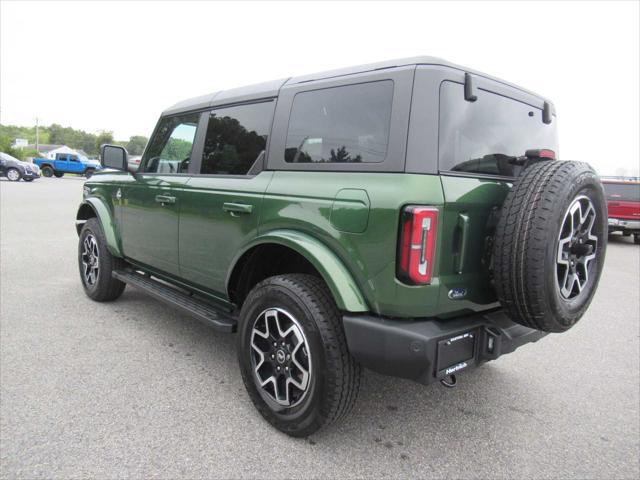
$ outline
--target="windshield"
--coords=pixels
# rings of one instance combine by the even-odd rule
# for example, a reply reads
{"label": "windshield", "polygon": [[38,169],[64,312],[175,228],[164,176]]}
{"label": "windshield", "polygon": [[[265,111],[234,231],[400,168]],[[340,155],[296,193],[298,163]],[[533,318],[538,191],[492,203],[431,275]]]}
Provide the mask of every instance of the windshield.
{"label": "windshield", "polygon": [[13,161],[20,162],[20,160],[10,155],[3,152],[0,152],[0,159],[4,160],[5,161]]}
{"label": "windshield", "polygon": [[512,157],[524,156],[526,149],[550,149],[558,153],[557,131],[555,117],[551,125],[542,122],[542,110],[513,99],[478,89],[476,102],[465,101],[463,85],[447,81],[442,84],[440,95],[439,164],[440,170],[513,177],[518,175],[520,167],[513,164]]}

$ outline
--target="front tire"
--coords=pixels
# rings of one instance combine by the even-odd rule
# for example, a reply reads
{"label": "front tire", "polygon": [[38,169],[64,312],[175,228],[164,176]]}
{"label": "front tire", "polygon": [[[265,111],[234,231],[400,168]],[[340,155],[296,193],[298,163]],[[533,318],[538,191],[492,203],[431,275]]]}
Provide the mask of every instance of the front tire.
{"label": "front tire", "polygon": [[62,178],[64,176],[64,172],[56,172],[54,171],[53,173],[56,178]]}
{"label": "front tire", "polygon": [[112,277],[112,271],[124,268],[124,261],[118,257],[114,257],[108,250],[105,237],[97,218],[90,218],[84,225],[80,233],[78,251],[78,261],[81,280],[85,293],[93,300],[103,302],[115,300],[121,295],[125,288],[126,284]]}
{"label": "front tire", "polygon": [[6,175],[9,181],[16,182],[20,180],[22,176],[19,170],[15,168],[10,168],[6,171]]}
{"label": "front tire", "polygon": [[351,411],[356,400],[360,384],[361,368],[348,351],[340,314],[325,284],[317,277],[301,274],[290,274],[268,278],[257,285],[248,295],[241,309],[237,338],[239,363],[243,380],[252,401],[264,418],[280,431],[295,437],[304,437],[342,418]]}
{"label": "front tire", "polygon": [[31,182],[35,179],[32,177],[30,178],[23,178],[23,181],[27,182]]}
{"label": "front tire", "polygon": [[635,235],[634,233],[634,243],[636,244],[640,244],[640,234],[636,233]]}
{"label": "front tire", "polygon": [[89,179],[94,174],[95,170],[90,168],[85,171],[85,178]]}

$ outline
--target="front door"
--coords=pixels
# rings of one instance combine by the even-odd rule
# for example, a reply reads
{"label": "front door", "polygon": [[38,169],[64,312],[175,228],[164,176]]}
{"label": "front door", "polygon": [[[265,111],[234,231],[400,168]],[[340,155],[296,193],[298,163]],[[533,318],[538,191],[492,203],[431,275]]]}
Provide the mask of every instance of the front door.
{"label": "front door", "polygon": [[185,186],[180,217],[180,266],[182,278],[226,298],[225,280],[233,259],[237,252],[257,234],[263,197],[273,172],[263,171],[268,138],[274,113],[275,99],[256,103],[214,109],[209,113],[205,139],[201,158],[193,160],[198,166],[197,171]]}
{"label": "front door", "polygon": [[183,188],[189,179],[189,169],[193,145],[200,116],[199,112],[166,117],[161,120],[146,150],[139,170],[134,179],[124,184],[119,194],[122,207],[122,245],[124,256],[135,262],[172,275],[179,275],[178,232],[178,220],[181,207]]}

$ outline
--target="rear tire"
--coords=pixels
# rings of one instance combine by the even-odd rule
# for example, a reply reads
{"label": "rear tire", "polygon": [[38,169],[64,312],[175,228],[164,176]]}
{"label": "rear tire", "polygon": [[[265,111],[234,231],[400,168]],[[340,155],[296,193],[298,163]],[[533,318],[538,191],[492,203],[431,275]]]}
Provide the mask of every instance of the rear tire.
{"label": "rear tire", "polygon": [[608,230],[606,205],[604,191],[596,174],[588,164],[576,162],[543,161],[527,168],[506,197],[496,231],[493,255],[493,266],[495,285],[499,300],[512,320],[528,327],[548,332],[562,332],[568,330],[581,318],[593,298],[604,263]]}
{"label": "rear tire", "polygon": [[301,274],[288,274],[269,278],[256,285],[246,299],[241,310],[237,337],[239,362],[243,381],[252,401],[264,418],[280,431],[295,437],[304,437],[342,418],[350,412],[356,400],[360,384],[361,368],[348,351],[340,314],[325,284],[317,277]]}
{"label": "rear tire", "polygon": [[78,251],[78,261],[81,280],[85,293],[93,300],[103,302],[115,300],[121,295],[125,288],[126,284],[112,277],[112,272],[126,266],[123,259],[113,256],[108,250],[105,237],[99,222],[95,217],[86,221],[80,233]]}
{"label": "rear tire", "polygon": [[54,171],[53,173],[56,178],[62,178],[64,176],[64,172],[56,172]]}
{"label": "rear tire", "polygon": [[49,178],[53,176],[54,175],[54,171],[53,168],[47,165],[44,165],[41,170],[43,176]]}
{"label": "rear tire", "polygon": [[636,244],[640,244],[640,234],[636,234],[638,233],[634,234],[634,243]]}

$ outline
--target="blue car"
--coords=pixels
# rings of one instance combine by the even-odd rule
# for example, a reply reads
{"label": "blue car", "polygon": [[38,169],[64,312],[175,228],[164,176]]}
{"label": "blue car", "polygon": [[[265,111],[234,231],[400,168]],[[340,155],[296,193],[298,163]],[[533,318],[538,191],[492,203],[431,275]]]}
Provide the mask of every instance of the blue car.
{"label": "blue car", "polygon": [[34,158],[33,163],[39,166],[44,177],[50,177],[54,176],[58,178],[62,177],[66,173],[70,173],[82,175],[89,179],[95,171],[102,169],[102,167],[98,161],[90,160],[81,155],[66,153],[57,153],[55,159],[41,158]]}

